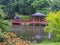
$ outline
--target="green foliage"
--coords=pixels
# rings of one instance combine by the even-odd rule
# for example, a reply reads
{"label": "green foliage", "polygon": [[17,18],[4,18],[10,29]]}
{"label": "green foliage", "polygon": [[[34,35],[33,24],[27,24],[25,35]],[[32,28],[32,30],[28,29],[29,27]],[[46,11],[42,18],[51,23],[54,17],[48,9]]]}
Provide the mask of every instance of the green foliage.
{"label": "green foliage", "polygon": [[60,11],[56,12],[51,12],[48,14],[47,15],[46,20],[48,21],[48,25],[45,27],[45,31],[48,32],[52,33],[53,37],[54,35],[55,40],[59,41],[60,37]]}
{"label": "green foliage", "polygon": [[21,16],[21,20],[27,20],[31,19],[31,16]]}
{"label": "green foliage", "polygon": [[51,11],[58,11],[60,8],[59,4],[60,5],[59,1],[60,2],[59,0],[36,0],[32,2],[34,3],[30,4],[33,5],[34,8],[36,8],[36,11],[39,12],[46,14]]}
{"label": "green foliage", "polygon": [[48,4],[51,4],[49,0],[36,0],[31,4],[35,7],[33,8],[36,8],[36,11],[39,12],[40,12],[45,14],[49,12],[50,10],[49,11],[50,5]]}
{"label": "green foliage", "polygon": [[0,9],[0,19],[5,18],[7,15],[5,12],[4,13],[2,9]]}
{"label": "green foliage", "polygon": [[60,37],[56,37],[51,41],[56,42],[60,42]]}
{"label": "green foliage", "polygon": [[38,43],[35,45],[58,45],[56,44],[60,45],[60,42],[50,42],[48,43]]}
{"label": "green foliage", "polygon": [[30,15],[36,12],[40,12],[44,14],[46,14],[50,12],[50,11],[54,11],[55,12],[59,10],[60,10],[60,0],[0,0],[0,5],[4,5],[3,8],[4,11],[9,13],[6,14],[8,14],[7,18],[9,18],[9,19],[14,17],[16,12],[20,14],[21,15]]}
{"label": "green foliage", "polygon": [[3,30],[7,30],[7,29],[9,26],[8,22],[9,24],[8,20],[4,20],[4,19],[7,15],[8,14],[2,11],[4,10],[0,10],[0,29]]}
{"label": "green foliage", "polygon": [[3,37],[5,31],[6,32],[10,26],[9,23],[9,21],[4,19],[7,15],[7,13],[5,13],[1,8],[0,11],[0,37]]}
{"label": "green foliage", "polygon": [[52,9],[52,11],[59,11],[60,7],[59,5],[60,5],[59,1],[60,2],[59,0],[53,0],[51,5],[50,5]]}
{"label": "green foliage", "polygon": [[[5,5],[4,10],[6,12],[8,12],[8,18],[13,18],[15,16],[15,12],[16,12],[22,15],[22,14],[25,15],[29,15],[35,12],[35,7],[34,9],[32,5],[31,7],[31,2],[32,4],[33,0],[19,0],[15,1],[11,0],[8,0],[9,3]],[[7,2],[7,1],[6,0],[6,2]]]}

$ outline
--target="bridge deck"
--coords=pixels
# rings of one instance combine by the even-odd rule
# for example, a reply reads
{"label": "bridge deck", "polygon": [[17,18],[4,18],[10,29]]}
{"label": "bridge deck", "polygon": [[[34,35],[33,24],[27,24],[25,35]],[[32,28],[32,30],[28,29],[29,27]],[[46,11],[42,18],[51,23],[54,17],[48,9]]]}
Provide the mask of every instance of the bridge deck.
{"label": "bridge deck", "polygon": [[19,20],[12,20],[12,23],[16,23],[21,24],[21,23],[28,24],[47,24],[47,22],[45,21],[33,21],[29,20],[25,21]]}

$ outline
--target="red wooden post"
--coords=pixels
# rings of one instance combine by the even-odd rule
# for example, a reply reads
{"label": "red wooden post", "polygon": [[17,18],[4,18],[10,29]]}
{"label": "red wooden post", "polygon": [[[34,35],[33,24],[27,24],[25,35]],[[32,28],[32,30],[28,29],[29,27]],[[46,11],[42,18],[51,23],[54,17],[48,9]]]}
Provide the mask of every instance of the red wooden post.
{"label": "red wooden post", "polygon": [[39,18],[39,23],[40,21],[40,16]]}
{"label": "red wooden post", "polygon": [[32,22],[36,21],[35,20],[33,16],[32,18]]}

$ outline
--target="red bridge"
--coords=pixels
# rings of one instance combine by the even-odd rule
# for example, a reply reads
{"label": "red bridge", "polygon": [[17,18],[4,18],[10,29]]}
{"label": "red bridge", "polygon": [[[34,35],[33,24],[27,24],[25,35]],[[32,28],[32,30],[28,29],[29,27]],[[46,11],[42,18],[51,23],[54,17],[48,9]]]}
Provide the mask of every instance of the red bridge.
{"label": "red bridge", "polygon": [[34,15],[33,13],[31,17],[33,18],[25,20],[18,19],[14,19],[12,20],[12,24],[23,24],[21,25],[28,24],[26,25],[33,24],[47,24],[47,21],[45,19],[46,16],[43,14],[39,13],[35,13]]}
{"label": "red bridge", "polygon": [[12,24],[47,24],[47,22],[45,21],[39,21],[27,20],[26,21],[22,20],[12,20]]}

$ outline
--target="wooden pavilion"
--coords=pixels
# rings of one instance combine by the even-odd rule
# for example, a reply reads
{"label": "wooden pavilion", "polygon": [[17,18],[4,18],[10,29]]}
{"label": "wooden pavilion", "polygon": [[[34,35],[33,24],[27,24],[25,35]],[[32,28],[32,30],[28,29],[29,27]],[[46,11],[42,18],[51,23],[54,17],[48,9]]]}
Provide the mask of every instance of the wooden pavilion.
{"label": "wooden pavilion", "polygon": [[[29,24],[27,25],[32,24],[47,24],[46,20],[45,19],[46,16],[43,14],[38,12],[31,15],[32,18],[28,20],[21,20],[18,16],[18,18],[12,20],[12,24],[15,24],[13,25],[18,24],[18,25],[21,24],[23,25],[26,24],[24,25]],[[17,19],[18,19],[18,20],[17,21]]]}

